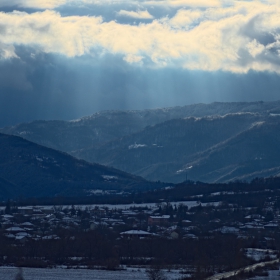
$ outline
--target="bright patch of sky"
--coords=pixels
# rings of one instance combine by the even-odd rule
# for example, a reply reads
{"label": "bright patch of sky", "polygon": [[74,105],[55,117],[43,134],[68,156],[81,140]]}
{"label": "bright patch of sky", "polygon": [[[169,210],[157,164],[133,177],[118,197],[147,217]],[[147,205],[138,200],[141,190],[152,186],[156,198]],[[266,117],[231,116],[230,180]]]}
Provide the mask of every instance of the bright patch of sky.
{"label": "bright patch of sky", "polygon": [[[218,70],[241,73],[246,73],[250,70],[280,72],[279,62],[280,44],[280,22],[279,18],[280,8],[276,1],[231,1],[209,0],[147,0],[143,1],[93,0],[5,0],[0,3],[1,7],[13,7],[13,12],[1,12],[0,23],[0,53],[3,60],[18,56],[14,51],[14,45],[20,45],[36,47],[38,52],[61,54],[70,57],[86,55],[99,56],[105,53],[122,56],[127,63],[137,63],[142,66],[163,67],[171,66],[193,70],[214,71]],[[33,8],[32,12],[25,12],[23,8]],[[17,7],[22,10],[17,11]]]}

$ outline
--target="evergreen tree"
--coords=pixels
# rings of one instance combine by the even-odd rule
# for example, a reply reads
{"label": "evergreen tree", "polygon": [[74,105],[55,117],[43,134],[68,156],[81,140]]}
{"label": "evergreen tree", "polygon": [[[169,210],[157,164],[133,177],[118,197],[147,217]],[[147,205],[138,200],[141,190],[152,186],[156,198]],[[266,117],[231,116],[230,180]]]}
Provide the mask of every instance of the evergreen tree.
{"label": "evergreen tree", "polygon": [[6,204],[5,213],[6,214],[10,214],[11,212],[11,203],[9,199]]}

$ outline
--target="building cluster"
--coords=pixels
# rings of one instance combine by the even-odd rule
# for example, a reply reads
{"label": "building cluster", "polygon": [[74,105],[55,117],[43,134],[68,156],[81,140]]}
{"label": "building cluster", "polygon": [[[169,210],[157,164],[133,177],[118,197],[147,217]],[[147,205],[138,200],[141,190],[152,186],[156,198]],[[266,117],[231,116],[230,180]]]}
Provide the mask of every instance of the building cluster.
{"label": "building cluster", "polygon": [[280,216],[272,201],[269,201],[262,209],[252,208],[244,208],[234,205],[218,203],[216,206],[197,203],[197,206],[189,208],[186,206],[175,203],[163,203],[150,208],[146,206],[136,205],[129,208],[121,208],[117,205],[109,208],[100,206],[44,206],[16,207],[7,213],[7,209],[2,208],[2,214],[0,218],[1,234],[9,240],[18,244],[23,244],[29,240],[54,240],[60,238],[58,229],[63,229],[75,231],[88,231],[103,228],[116,232],[116,238],[140,238],[197,239],[204,234],[233,234],[240,238],[246,238],[257,233],[263,235],[267,243],[273,240],[272,236],[274,232],[278,231],[280,223]]}

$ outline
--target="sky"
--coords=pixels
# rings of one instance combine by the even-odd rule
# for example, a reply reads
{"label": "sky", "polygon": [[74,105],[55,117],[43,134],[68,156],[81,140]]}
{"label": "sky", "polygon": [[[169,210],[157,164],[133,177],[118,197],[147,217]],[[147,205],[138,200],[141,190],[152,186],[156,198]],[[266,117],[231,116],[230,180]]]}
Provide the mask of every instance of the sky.
{"label": "sky", "polygon": [[130,110],[177,106],[199,103],[255,101],[271,101],[279,99],[280,77],[280,5],[278,0],[234,1],[230,0],[66,0],[0,0],[0,127],[36,120],[64,119],[69,120],[92,114],[101,110]]}

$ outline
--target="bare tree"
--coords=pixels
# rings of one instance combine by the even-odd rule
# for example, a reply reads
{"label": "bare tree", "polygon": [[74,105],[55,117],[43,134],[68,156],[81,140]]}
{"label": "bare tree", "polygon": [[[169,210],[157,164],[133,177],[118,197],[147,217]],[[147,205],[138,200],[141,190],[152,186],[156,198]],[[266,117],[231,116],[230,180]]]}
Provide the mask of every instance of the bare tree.
{"label": "bare tree", "polygon": [[165,280],[167,279],[164,274],[162,270],[157,266],[153,266],[146,270],[146,274],[149,280]]}
{"label": "bare tree", "polygon": [[23,276],[23,272],[21,266],[19,269],[18,267],[18,272],[15,278],[15,280],[24,280]]}

